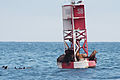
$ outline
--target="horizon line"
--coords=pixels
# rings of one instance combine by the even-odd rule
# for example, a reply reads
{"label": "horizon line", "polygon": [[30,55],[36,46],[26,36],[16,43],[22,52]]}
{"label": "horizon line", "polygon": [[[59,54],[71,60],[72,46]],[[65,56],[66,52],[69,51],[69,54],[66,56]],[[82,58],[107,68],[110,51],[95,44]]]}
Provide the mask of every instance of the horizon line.
{"label": "horizon line", "polygon": [[[0,42],[65,42],[63,41],[45,41],[33,40],[0,40]],[[90,42],[120,42],[120,41],[87,41]]]}

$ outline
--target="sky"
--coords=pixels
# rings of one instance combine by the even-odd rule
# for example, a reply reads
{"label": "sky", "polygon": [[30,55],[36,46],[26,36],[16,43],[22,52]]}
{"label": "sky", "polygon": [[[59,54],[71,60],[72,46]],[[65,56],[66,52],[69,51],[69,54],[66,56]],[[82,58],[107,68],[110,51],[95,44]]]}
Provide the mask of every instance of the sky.
{"label": "sky", "polygon": [[[63,31],[62,12],[62,5],[68,2],[68,0],[0,0],[0,41],[31,41],[50,42],[62,42],[63,40]],[[85,0],[84,4],[85,2],[86,24],[87,30],[88,42],[120,42],[120,36],[119,38],[120,32],[120,4],[119,6],[120,0]]]}

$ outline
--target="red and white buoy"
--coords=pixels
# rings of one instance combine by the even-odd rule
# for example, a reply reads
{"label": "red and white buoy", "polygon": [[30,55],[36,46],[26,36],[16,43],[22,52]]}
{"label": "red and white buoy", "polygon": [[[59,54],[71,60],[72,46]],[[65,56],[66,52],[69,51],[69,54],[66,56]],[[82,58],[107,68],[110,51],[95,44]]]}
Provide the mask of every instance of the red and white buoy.
{"label": "red and white buoy", "polygon": [[85,59],[81,61],[71,62],[69,64],[65,63],[62,63],[58,62],[57,64],[59,68],[68,69],[81,68],[91,68],[96,66],[96,62],[94,61],[90,61],[86,59]]}
{"label": "red and white buoy", "polygon": [[94,60],[90,61],[88,58],[84,58],[79,61],[77,61],[76,57],[76,53],[79,51],[80,54],[84,54],[83,53],[88,55],[88,51],[87,38],[87,32],[85,22],[85,12],[84,5],[82,1],[78,1],[77,3],[74,1],[72,1],[70,5],[64,5],[62,6],[63,18],[63,28],[64,44],[64,50],[67,50],[69,48],[74,51],[74,56],[75,60],[74,62],[70,62],[69,64],[67,63],[57,62],[58,67],[61,68],[69,69],[72,68],[84,68],[95,67],[96,65],[96,61]]}

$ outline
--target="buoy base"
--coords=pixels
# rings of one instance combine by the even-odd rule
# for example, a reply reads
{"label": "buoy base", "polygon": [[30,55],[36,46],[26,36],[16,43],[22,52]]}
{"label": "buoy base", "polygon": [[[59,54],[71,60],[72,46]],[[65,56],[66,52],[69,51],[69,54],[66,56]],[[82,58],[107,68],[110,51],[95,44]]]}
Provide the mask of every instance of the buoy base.
{"label": "buoy base", "polygon": [[95,60],[89,61],[88,59],[84,59],[84,60],[77,61],[75,62],[65,63],[57,62],[58,67],[64,69],[69,69],[82,68],[91,68],[96,67],[96,61]]}

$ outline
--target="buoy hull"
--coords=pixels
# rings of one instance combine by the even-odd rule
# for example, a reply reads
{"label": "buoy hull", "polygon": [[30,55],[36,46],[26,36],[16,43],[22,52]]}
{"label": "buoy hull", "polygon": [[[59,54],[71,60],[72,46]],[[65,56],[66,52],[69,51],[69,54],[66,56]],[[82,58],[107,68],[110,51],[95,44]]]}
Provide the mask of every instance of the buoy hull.
{"label": "buoy hull", "polygon": [[65,63],[57,62],[58,67],[64,69],[69,69],[82,68],[91,68],[96,67],[96,61],[92,60],[94,61],[90,61],[86,59],[84,60],[83,60],[75,62]]}

